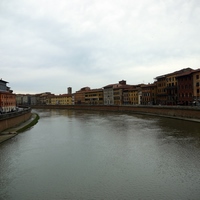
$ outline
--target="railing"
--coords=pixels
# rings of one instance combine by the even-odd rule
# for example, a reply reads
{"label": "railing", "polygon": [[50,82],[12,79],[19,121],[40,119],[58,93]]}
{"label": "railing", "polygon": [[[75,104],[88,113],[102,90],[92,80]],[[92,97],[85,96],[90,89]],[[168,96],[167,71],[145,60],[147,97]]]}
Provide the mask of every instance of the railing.
{"label": "railing", "polygon": [[26,113],[28,113],[32,110],[31,109],[30,107],[23,107],[25,108],[20,108],[16,111],[11,112],[7,113],[4,113],[0,114],[0,120],[6,119],[9,118],[16,117],[22,115]]}

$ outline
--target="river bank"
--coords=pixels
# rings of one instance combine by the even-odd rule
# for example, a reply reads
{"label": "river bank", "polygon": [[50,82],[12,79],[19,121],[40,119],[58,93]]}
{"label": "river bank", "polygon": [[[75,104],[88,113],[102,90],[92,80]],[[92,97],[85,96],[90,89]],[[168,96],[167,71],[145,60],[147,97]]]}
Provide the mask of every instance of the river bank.
{"label": "river bank", "polygon": [[121,106],[113,105],[35,105],[31,107],[37,109],[65,109],[72,110],[103,111],[107,111],[123,113],[134,113],[146,115],[150,115],[164,117],[182,120],[184,120],[191,121],[200,123],[200,107],[180,106],[161,106],[141,105],[125,105]]}
{"label": "river bank", "polygon": [[32,113],[30,119],[24,122],[19,125],[16,126],[3,131],[0,134],[0,143],[2,143],[7,140],[13,138],[11,137],[15,137],[18,133],[22,132],[36,124],[38,122],[39,118],[38,114],[34,113]]}

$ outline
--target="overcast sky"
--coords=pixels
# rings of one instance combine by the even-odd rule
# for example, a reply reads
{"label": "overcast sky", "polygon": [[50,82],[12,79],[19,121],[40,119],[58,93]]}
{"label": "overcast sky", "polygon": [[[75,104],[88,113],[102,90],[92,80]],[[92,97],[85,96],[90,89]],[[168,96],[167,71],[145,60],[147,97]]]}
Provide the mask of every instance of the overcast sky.
{"label": "overcast sky", "polygon": [[155,77],[163,74],[172,72],[183,68],[190,67],[194,69],[200,68],[200,0],[164,0],[0,0],[0,78],[9,82],[8,86],[16,93],[32,93],[51,92],[55,94],[62,94],[67,92],[67,87],[72,87],[72,91],[75,92],[81,88],[87,86],[93,89],[102,87],[112,83],[116,83],[122,79],[126,80],[128,84],[152,83]]}

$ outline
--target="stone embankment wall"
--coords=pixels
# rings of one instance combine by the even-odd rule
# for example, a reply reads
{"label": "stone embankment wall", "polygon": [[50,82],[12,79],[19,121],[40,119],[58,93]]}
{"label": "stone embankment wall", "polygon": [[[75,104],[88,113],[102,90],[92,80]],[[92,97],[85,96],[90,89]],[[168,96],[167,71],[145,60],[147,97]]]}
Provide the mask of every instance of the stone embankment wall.
{"label": "stone embankment wall", "polygon": [[31,109],[29,108],[25,108],[27,109],[23,109],[22,111],[10,113],[8,114],[4,114],[0,115],[0,132],[1,132],[9,128],[15,127],[16,126],[30,119],[31,117]]}
{"label": "stone embankment wall", "polygon": [[43,105],[39,106],[35,106],[32,108],[39,108],[44,109],[42,108],[55,109],[68,109],[83,110],[106,111],[123,112],[127,112],[144,114],[148,114],[162,116],[178,118],[198,119],[200,119],[200,107],[195,107],[197,106],[192,107],[180,106],[141,106],[143,105],[137,106],[118,106],[112,105],[114,106],[96,105]]}

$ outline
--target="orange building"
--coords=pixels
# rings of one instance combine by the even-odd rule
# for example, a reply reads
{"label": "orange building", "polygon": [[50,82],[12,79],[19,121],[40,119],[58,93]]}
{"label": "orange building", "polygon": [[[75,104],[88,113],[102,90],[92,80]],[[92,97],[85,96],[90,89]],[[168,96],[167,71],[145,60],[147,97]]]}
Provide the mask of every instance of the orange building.
{"label": "orange building", "polygon": [[141,102],[142,105],[155,105],[156,103],[157,88],[157,84],[155,83],[151,84],[149,84],[141,86],[142,95]]}
{"label": "orange building", "polygon": [[16,110],[16,98],[15,94],[11,93],[13,92],[8,86],[7,88],[7,83],[9,82],[3,81],[1,78],[0,83],[0,110],[1,114],[3,112],[8,112]]}
{"label": "orange building", "polygon": [[85,87],[83,88],[82,88],[74,94],[74,103],[77,104],[85,104],[85,93],[88,91],[90,91],[90,88],[89,87]]}

